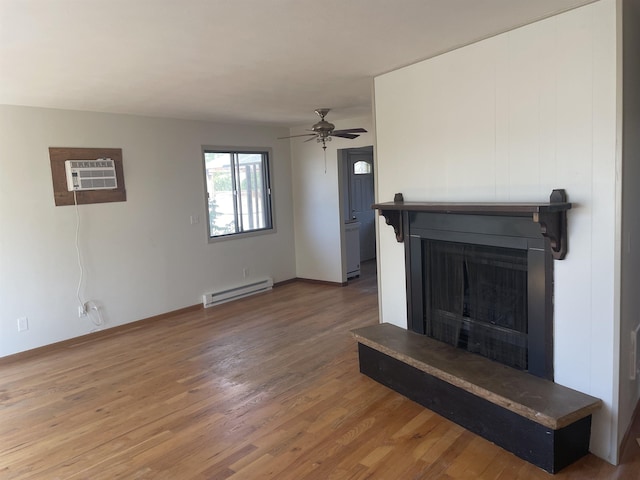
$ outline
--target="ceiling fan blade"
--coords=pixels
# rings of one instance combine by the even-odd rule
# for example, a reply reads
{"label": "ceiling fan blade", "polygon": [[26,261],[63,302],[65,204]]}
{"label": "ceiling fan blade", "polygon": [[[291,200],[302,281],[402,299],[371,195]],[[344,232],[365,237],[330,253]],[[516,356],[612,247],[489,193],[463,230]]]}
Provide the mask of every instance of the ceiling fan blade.
{"label": "ceiling fan blade", "polygon": [[335,134],[348,133],[367,133],[367,130],[363,128],[354,128],[350,129],[346,129],[334,130],[332,134],[335,135]]}
{"label": "ceiling fan blade", "polygon": [[356,134],[346,133],[335,133],[335,132],[331,134],[331,136],[336,137],[351,139],[354,139],[360,136]]}
{"label": "ceiling fan blade", "polygon": [[304,141],[304,143],[314,140],[313,136],[312,138],[310,138]]}
{"label": "ceiling fan blade", "polygon": [[295,135],[284,137],[278,137],[278,139],[286,139],[290,138],[307,136],[311,136],[315,137],[316,135],[315,133],[311,133],[309,134],[303,134]]}

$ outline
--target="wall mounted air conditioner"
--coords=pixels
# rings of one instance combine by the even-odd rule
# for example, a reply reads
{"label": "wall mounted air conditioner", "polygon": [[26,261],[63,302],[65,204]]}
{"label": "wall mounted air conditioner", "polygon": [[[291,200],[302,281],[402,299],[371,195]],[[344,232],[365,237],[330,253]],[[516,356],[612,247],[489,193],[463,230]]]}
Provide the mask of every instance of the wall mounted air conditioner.
{"label": "wall mounted air conditioner", "polygon": [[104,190],[117,188],[117,181],[115,167],[115,162],[110,158],[99,158],[95,160],[69,160],[65,161],[65,167],[68,191]]}

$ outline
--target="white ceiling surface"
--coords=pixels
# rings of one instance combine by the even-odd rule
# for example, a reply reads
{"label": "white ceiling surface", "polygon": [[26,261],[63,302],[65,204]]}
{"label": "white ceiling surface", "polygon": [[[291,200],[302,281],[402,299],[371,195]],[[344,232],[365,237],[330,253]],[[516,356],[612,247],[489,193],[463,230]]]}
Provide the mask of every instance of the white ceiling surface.
{"label": "white ceiling surface", "polygon": [[336,119],[370,113],[372,77],[498,33],[594,1],[588,0],[181,0],[0,0],[0,104],[21,105],[239,123],[259,123],[289,126],[315,122],[314,108],[332,107],[331,118]]}

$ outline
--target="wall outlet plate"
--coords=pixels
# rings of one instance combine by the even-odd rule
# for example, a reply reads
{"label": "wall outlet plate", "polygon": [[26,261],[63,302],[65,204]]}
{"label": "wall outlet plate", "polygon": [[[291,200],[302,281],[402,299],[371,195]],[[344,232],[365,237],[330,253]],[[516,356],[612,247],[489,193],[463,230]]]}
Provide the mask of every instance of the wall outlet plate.
{"label": "wall outlet plate", "polygon": [[27,317],[22,317],[17,319],[17,324],[18,332],[23,332],[29,330],[28,319]]}

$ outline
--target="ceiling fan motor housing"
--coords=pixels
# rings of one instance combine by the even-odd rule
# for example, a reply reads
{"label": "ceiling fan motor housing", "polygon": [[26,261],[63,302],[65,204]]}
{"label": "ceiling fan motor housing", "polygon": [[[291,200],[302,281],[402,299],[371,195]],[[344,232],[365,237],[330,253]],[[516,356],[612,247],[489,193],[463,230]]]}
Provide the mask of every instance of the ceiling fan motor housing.
{"label": "ceiling fan motor housing", "polygon": [[312,126],[312,130],[316,133],[323,137],[328,137],[332,133],[335,128],[335,125],[331,123],[326,121],[323,119]]}

